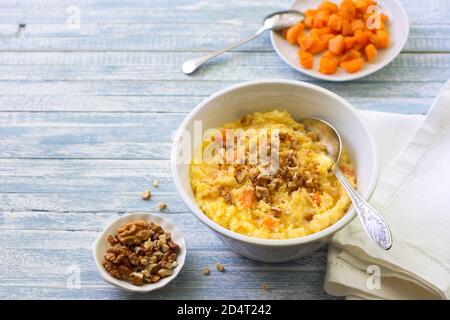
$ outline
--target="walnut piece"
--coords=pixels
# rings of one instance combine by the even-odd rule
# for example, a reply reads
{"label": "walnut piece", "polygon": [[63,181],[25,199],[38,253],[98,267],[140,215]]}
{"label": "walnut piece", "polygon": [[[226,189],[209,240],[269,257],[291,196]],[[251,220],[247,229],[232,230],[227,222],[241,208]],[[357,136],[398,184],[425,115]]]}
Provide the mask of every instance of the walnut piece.
{"label": "walnut piece", "polygon": [[159,202],[157,207],[159,211],[160,211],[164,210],[167,206],[167,204],[161,201]]}
{"label": "walnut piece", "polygon": [[139,286],[145,283],[154,283],[173,274],[173,269],[178,266],[177,257],[178,245],[172,240],[170,232],[166,231],[159,225],[142,220],[137,220],[126,224],[120,227],[117,231],[117,235],[109,235],[107,239],[110,246],[104,255],[103,268],[115,278],[127,281],[135,285]]}
{"label": "walnut piece", "polygon": [[269,285],[265,283],[261,284],[261,289],[266,290],[270,289],[269,288]]}
{"label": "walnut piece", "polygon": [[151,191],[149,190],[147,190],[141,193],[141,199],[147,201],[151,198]]}
{"label": "walnut piece", "polygon": [[150,233],[148,228],[149,226],[147,222],[143,220],[139,220],[132,222],[128,223],[118,229],[118,237],[119,241],[123,244],[139,244],[144,241],[145,241],[150,237]]}
{"label": "walnut piece", "polygon": [[224,272],[225,270],[225,269],[224,265],[218,262],[218,263],[215,264],[216,270],[220,272]]}

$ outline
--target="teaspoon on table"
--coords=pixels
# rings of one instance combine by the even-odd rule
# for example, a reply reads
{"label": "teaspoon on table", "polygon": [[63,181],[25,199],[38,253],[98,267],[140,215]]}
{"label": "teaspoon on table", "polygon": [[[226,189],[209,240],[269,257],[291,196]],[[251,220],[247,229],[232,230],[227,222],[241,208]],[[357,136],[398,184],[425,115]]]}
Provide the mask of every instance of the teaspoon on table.
{"label": "teaspoon on table", "polygon": [[279,31],[290,27],[297,24],[303,20],[305,16],[301,12],[294,10],[287,10],[283,11],[275,12],[265,17],[263,21],[263,25],[259,28],[255,34],[245,39],[231,45],[223,49],[218,50],[211,53],[201,58],[193,59],[187,61],[183,64],[182,69],[185,74],[191,74],[204,63],[213,58],[229,50],[237,47],[249,42],[253,40],[259,36],[266,31],[270,30]]}
{"label": "teaspoon on table", "polygon": [[316,118],[305,118],[299,121],[305,125],[306,129],[317,134],[319,140],[326,148],[328,157],[333,163],[332,169],[338,180],[349,195],[359,217],[364,229],[370,238],[380,247],[386,250],[390,249],[392,245],[392,236],[388,225],[382,216],[365,200],[358,193],[352,186],[343,174],[339,168],[339,162],[342,150],[342,141],[336,129],[326,121]]}

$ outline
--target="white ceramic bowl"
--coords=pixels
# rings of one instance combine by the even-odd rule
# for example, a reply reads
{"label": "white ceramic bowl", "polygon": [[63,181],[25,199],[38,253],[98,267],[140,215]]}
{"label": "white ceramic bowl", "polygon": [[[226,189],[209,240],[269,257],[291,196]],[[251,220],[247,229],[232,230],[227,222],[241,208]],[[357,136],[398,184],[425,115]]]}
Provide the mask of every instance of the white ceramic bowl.
{"label": "white ceramic bowl", "polygon": [[[144,213],[132,213],[121,217],[111,223],[99,236],[94,242],[92,246],[93,256],[97,267],[102,277],[105,281],[126,291],[132,292],[143,293],[153,291],[162,288],[177,277],[184,264],[186,255],[186,247],[184,238],[176,226],[160,216],[154,214]],[[177,257],[178,266],[173,269],[173,274],[155,283],[145,284],[141,286],[136,286],[126,281],[117,279],[111,276],[104,268],[102,264],[104,255],[109,246],[107,239],[110,234],[116,234],[119,227],[129,222],[137,220],[145,220],[160,225],[165,231],[169,231],[175,243],[179,244],[179,249]]]}
{"label": "white ceramic bowl", "polygon": [[[369,129],[351,105],[341,97],[323,88],[307,83],[288,80],[260,80],[238,84],[220,91],[203,101],[192,110],[180,126],[174,141],[171,158],[173,176],[176,187],[183,200],[197,218],[220,235],[234,251],[249,258],[265,262],[282,262],[294,259],[314,251],[327,241],[331,235],[349,223],[356,216],[353,207],[335,224],[317,233],[299,238],[282,240],[260,239],[247,236],[233,232],[217,224],[208,218],[197,205],[191,187],[189,177],[189,163],[184,163],[178,158],[182,148],[182,134],[186,129],[192,136],[195,121],[203,121],[203,130],[217,127],[225,123],[236,121],[246,114],[261,111],[268,111],[274,109],[286,110],[296,119],[311,116],[316,116],[328,121],[335,126],[341,135],[345,146],[356,168],[358,183],[358,191],[367,199],[374,190],[377,181],[379,170],[379,158],[376,143]],[[192,144],[191,152],[195,149]]]}
{"label": "white ceramic bowl", "polygon": [[[278,54],[288,65],[301,72],[315,78],[331,81],[346,81],[353,80],[367,76],[381,69],[390,63],[401,51],[406,43],[409,32],[409,22],[405,11],[401,5],[397,0],[377,0],[378,4],[381,8],[380,12],[385,13],[389,16],[388,29],[390,36],[390,44],[388,48],[379,51],[378,55],[372,63],[365,63],[364,68],[360,71],[353,74],[347,73],[340,67],[334,75],[324,75],[318,71],[319,62],[321,54],[315,56],[314,68],[310,70],[304,68],[299,64],[297,51],[299,47],[291,45],[276,32],[271,32],[271,38],[272,44]],[[324,0],[294,0],[288,8],[304,12],[307,9],[316,8]],[[334,0],[336,4],[338,1]]]}

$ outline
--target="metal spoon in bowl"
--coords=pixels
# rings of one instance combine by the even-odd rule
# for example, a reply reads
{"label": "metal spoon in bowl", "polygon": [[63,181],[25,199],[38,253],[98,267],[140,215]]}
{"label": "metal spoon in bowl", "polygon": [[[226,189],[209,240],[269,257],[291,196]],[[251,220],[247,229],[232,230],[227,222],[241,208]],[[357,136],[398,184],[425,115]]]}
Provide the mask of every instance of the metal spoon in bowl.
{"label": "metal spoon in bowl", "polygon": [[316,118],[306,118],[299,121],[304,124],[307,130],[311,131],[317,134],[319,140],[325,147],[327,151],[327,155],[333,163],[332,169],[337,178],[349,195],[355,207],[364,229],[369,236],[377,245],[386,250],[390,249],[392,245],[392,238],[390,230],[385,220],[368,202],[361,197],[348,181],[339,168],[339,164],[342,148],[342,142],[340,136],[335,128],[331,125],[323,120]]}
{"label": "metal spoon in bowl", "polygon": [[213,58],[229,50],[237,47],[249,42],[253,40],[259,36],[266,31],[269,30],[279,31],[297,24],[303,20],[305,16],[301,12],[293,10],[288,10],[284,11],[275,12],[265,17],[263,21],[263,26],[260,27],[255,34],[245,39],[231,45],[223,49],[215,51],[203,57],[195,59],[188,60],[183,64],[182,69],[185,74],[191,74],[199,67],[204,63]]}

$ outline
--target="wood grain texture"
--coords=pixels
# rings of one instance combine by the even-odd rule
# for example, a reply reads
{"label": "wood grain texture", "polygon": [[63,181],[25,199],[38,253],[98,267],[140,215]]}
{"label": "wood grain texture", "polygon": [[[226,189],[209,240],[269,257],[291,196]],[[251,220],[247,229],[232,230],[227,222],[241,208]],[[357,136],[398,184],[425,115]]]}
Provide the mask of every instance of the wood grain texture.
{"label": "wood grain texture", "polygon": [[[216,91],[238,82],[263,78],[285,78],[306,81],[320,85],[344,97],[360,109],[414,114],[426,112],[443,82],[450,78],[450,2],[446,0],[401,0],[408,14],[411,25],[410,37],[402,54],[386,68],[366,78],[350,83],[330,83],[313,79],[294,71],[279,59],[271,46],[268,34],[215,60],[192,76],[185,76],[180,69],[183,61],[220,47],[253,32],[267,13],[285,8],[289,0],[126,0],[78,0],[75,4],[80,9],[81,29],[73,29],[67,23],[71,0],[0,0],[0,156],[0,298],[65,299],[333,299],[323,291],[327,248],[323,248],[310,256],[288,263],[274,265],[258,263],[239,256],[227,249],[218,237],[192,216],[177,194],[170,173],[169,158],[172,135],[188,112],[203,99]],[[158,200],[167,201],[168,207],[162,214],[180,227],[186,238],[189,249],[186,264],[179,277],[166,288],[152,294],[136,295],[121,292],[102,281],[94,265],[90,250],[92,242],[105,225],[117,217],[132,211],[155,211]],[[149,202],[141,201],[139,193],[150,186],[153,178],[160,179],[160,188],[152,188],[154,196]],[[219,261],[225,265],[226,273],[214,272],[206,278],[200,270]],[[67,284],[73,269],[80,269],[81,289],[70,289]],[[269,290],[261,290],[262,283],[269,285]],[[26,25],[18,35],[18,24]]]}

